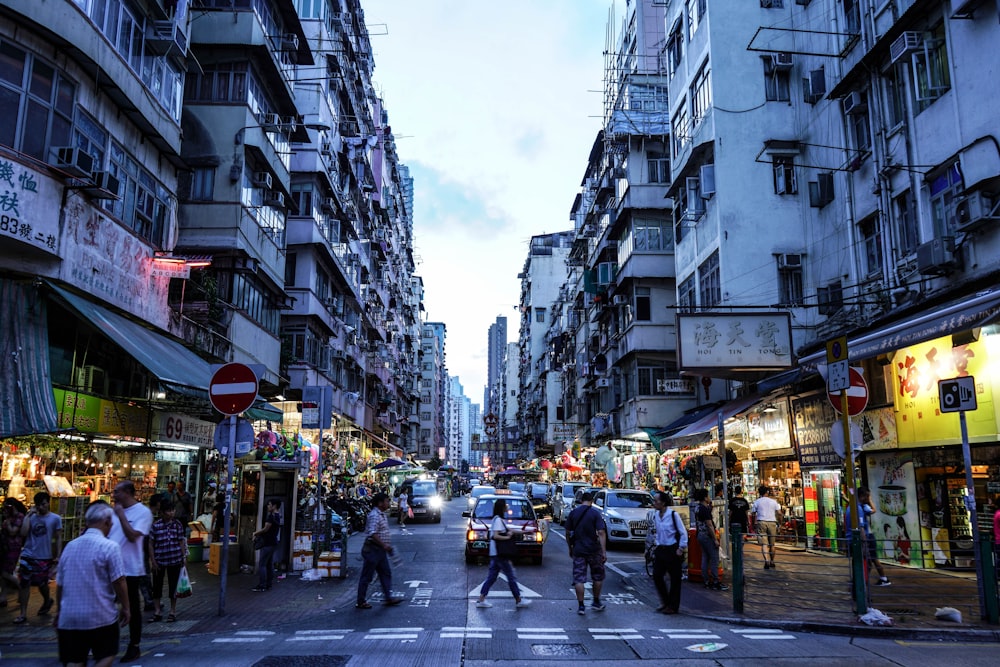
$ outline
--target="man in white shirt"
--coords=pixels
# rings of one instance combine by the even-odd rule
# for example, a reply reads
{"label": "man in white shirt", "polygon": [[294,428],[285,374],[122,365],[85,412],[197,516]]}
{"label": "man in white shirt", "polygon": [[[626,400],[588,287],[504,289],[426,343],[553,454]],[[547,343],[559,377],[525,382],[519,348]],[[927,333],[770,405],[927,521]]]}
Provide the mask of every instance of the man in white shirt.
{"label": "man in white shirt", "polygon": [[753,504],[753,512],[757,529],[758,541],[763,545],[762,539],[767,536],[769,560],[765,560],[764,569],[774,569],[775,545],[778,522],[783,519],[780,504],[771,497],[771,488],[762,484],[759,488],[759,497]]}
{"label": "man in white shirt", "polygon": [[[109,667],[118,651],[119,625],[126,626],[131,616],[120,546],[107,538],[112,526],[114,512],[110,505],[99,500],[88,507],[85,516],[86,532],[66,545],[58,566],[56,596],[58,603],[56,619],[60,661],[64,664],[87,664],[89,654],[93,653],[96,667]],[[116,598],[121,604],[121,612],[116,605]]]}
{"label": "man in white shirt", "polygon": [[129,645],[121,661],[130,662],[138,658],[141,654],[139,646],[141,640],[142,622],[139,587],[146,574],[146,562],[144,548],[145,537],[149,534],[153,521],[152,513],[148,507],[137,499],[133,482],[127,480],[119,483],[113,490],[113,498],[115,502],[113,524],[109,538],[121,546],[122,558],[124,564],[129,602],[131,612]]}

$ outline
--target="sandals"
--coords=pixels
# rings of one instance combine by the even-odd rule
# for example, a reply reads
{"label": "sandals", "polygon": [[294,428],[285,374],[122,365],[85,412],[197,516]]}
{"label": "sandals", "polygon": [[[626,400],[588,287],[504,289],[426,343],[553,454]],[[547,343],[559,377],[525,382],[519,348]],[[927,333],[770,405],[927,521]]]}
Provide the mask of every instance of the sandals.
{"label": "sandals", "polygon": [[26,623],[27,619],[25,616],[17,616],[13,621],[14,624],[22,624]]}
{"label": "sandals", "polygon": [[158,622],[163,620],[163,616],[160,614],[154,614],[149,620],[148,622]]}
{"label": "sandals", "polygon": [[357,609],[371,609],[372,605],[371,604],[367,602],[362,602],[364,603],[359,603],[355,605],[356,610]]}
{"label": "sandals", "polygon": [[167,616],[166,622],[171,623],[176,621],[176,617],[175,614],[171,613]]}

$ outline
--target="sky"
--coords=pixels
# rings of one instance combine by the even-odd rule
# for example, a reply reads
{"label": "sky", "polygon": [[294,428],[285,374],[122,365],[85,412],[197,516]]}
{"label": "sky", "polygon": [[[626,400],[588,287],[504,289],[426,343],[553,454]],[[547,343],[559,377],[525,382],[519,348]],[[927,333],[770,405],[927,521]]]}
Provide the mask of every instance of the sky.
{"label": "sky", "polygon": [[[447,324],[446,361],[449,374],[460,378],[466,397],[481,405],[487,372],[488,327],[500,316],[508,317],[508,339],[517,340],[521,273],[531,236],[571,229],[570,210],[584,174],[591,146],[601,126],[605,34],[612,0],[362,0],[375,60],[373,82],[387,109],[400,160],[409,167],[414,181],[414,251],[417,273],[424,279],[426,320]],[[620,22],[625,2],[617,0],[615,25]]]}

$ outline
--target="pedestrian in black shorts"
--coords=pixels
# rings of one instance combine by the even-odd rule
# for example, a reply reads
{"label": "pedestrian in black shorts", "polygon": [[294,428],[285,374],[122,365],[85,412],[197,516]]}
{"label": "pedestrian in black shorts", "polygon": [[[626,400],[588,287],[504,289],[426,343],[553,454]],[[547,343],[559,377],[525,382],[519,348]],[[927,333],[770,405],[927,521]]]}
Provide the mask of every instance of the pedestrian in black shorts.
{"label": "pedestrian in black shorts", "polygon": [[565,524],[570,555],[573,560],[573,580],[578,603],[578,614],[582,615],[586,613],[584,595],[587,572],[589,567],[592,583],[593,599],[591,610],[602,611],[607,607],[601,601],[601,591],[605,573],[606,551],[606,525],[601,513],[592,506],[593,494],[587,491],[581,495],[581,504],[572,511]]}

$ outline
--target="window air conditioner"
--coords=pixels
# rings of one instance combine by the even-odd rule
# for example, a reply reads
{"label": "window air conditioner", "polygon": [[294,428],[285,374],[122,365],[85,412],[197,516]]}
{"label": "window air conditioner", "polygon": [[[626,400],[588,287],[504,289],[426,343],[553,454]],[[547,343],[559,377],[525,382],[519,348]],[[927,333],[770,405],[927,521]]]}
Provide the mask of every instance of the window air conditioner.
{"label": "window air conditioner", "polygon": [[955,205],[954,214],[955,228],[960,231],[971,231],[987,224],[1000,222],[1000,199],[992,199],[988,197],[981,191],[977,191],[968,194],[959,200]]}
{"label": "window air conditioner", "polygon": [[265,194],[263,203],[265,205],[283,208],[285,204],[284,192],[273,190],[268,190]]}
{"label": "window air conditioner", "polygon": [[608,388],[611,386],[611,382],[609,378],[598,378],[596,382],[596,386],[600,388]]}
{"label": "window air conditioner", "polygon": [[861,115],[867,112],[867,105],[861,93],[857,92],[852,92],[843,99],[843,110],[846,115]]}
{"label": "window air conditioner", "polygon": [[772,63],[772,71],[787,71],[791,69],[793,65],[792,55],[789,53],[780,52],[771,55]]}
{"label": "window air conditioner", "polygon": [[802,255],[795,253],[782,253],[777,256],[779,270],[780,269],[800,269],[802,266]]}
{"label": "window air conditioner", "polygon": [[114,176],[106,171],[97,171],[92,174],[92,179],[94,183],[94,189],[88,190],[88,194],[92,197],[99,199],[120,199],[120,181]]}
{"label": "window air conditioner", "polygon": [[255,172],[253,176],[253,184],[258,187],[269,189],[271,189],[273,184],[272,175],[268,172],[263,171],[259,172]]}
{"label": "window air conditioner", "polygon": [[299,47],[299,37],[294,33],[287,33],[282,35],[281,40],[281,50],[286,51],[297,51]]}
{"label": "window air conditioner", "polygon": [[75,177],[84,178],[90,178],[94,168],[94,158],[83,150],[76,147],[63,147],[57,149],[57,161],[56,165],[65,172]]}
{"label": "window air conditioner", "polygon": [[942,275],[947,274],[957,267],[957,259],[954,253],[954,237],[939,237],[917,247],[917,270],[923,275]]}
{"label": "window air conditioner", "polygon": [[329,213],[333,213],[336,209],[336,200],[332,197],[325,197],[322,202],[322,209]]}
{"label": "window air conditioner", "polygon": [[613,296],[613,304],[617,306],[625,305],[628,303],[628,299],[626,295],[621,294],[617,294]]}
{"label": "window air conditioner", "polygon": [[264,116],[260,124],[262,129],[266,131],[274,131],[280,129],[282,125],[282,120],[281,116],[275,113],[266,113]]}
{"label": "window air conditioner", "polygon": [[895,64],[903,58],[923,49],[923,36],[920,32],[912,31],[906,31],[899,35],[890,46],[890,62]]}
{"label": "window air conditioner", "polygon": [[699,177],[687,177],[685,180],[685,186],[687,193],[687,207],[686,214],[696,217],[699,217],[705,213],[705,202],[701,194],[701,185]]}

